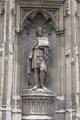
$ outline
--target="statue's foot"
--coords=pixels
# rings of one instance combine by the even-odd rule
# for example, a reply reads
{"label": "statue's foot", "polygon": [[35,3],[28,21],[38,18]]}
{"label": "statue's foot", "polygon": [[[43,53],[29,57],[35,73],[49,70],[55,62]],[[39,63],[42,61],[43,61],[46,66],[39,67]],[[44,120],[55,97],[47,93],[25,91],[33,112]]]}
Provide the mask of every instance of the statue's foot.
{"label": "statue's foot", "polygon": [[27,89],[30,91],[35,90],[39,87],[36,85],[34,87]]}
{"label": "statue's foot", "polygon": [[38,87],[36,84],[32,89],[32,90],[36,90]]}
{"label": "statue's foot", "polygon": [[42,86],[42,89],[46,91],[48,91],[48,89],[44,86]]}
{"label": "statue's foot", "polygon": [[42,86],[42,89],[48,92],[51,92],[51,90],[50,90],[44,86]]}

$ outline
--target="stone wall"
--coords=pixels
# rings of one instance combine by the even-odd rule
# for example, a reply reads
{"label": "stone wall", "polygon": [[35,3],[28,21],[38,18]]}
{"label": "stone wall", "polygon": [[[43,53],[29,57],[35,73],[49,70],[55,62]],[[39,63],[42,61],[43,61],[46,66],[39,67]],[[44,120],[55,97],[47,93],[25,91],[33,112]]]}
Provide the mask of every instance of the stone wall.
{"label": "stone wall", "polygon": [[[80,48],[80,40],[79,42],[80,34],[80,1],[78,0],[15,0],[1,0],[0,3],[0,120],[21,120],[22,113],[20,112],[22,111],[21,104],[21,92],[23,88],[25,88],[26,79],[25,75],[26,73],[25,69],[26,63],[26,58],[25,56],[28,46],[27,42],[28,38],[26,31],[25,31],[23,35],[22,28],[22,24],[26,16],[31,11],[38,10],[45,10],[49,12],[54,16],[56,23],[56,32],[50,37],[51,41],[53,39],[52,43],[54,48],[52,53],[53,57],[53,69],[50,73],[52,72],[53,76],[52,83],[53,81],[52,87],[54,91],[57,95],[56,102],[56,112],[55,110],[56,115],[55,116],[56,120],[76,120],[80,119],[80,102],[79,104],[80,98],[80,74],[79,76],[80,70],[80,52],[79,54]],[[33,39],[31,35],[29,39]]]}

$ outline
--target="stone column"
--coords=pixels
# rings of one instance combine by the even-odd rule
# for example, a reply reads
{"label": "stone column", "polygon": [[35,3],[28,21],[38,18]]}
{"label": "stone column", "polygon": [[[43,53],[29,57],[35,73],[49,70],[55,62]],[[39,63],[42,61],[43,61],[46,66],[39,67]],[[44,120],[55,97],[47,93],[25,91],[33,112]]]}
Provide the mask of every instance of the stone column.
{"label": "stone column", "polygon": [[3,3],[4,2],[0,1],[0,120],[2,120],[2,104],[3,90],[3,82],[4,84],[3,79],[3,75],[4,77],[3,73],[4,75],[3,68],[4,64],[3,59],[3,51],[4,47],[3,38],[3,25],[4,21],[3,23],[4,17],[4,8],[3,10],[4,6],[3,8]]}
{"label": "stone column", "polygon": [[72,0],[71,3],[72,4],[71,11],[72,15],[71,13],[71,21],[72,29],[71,27],[72,31],[71,32],[72,36],[71,40],[72,48],[72,107],[74,108],[73,113],[73,119],[74,119],[78,120],[77,115],[78,117],[80,113],[79,108],[79,50],[78,39],[79,41],[78,34],[78,18],[79,20],[78,11],[77,4],[77,0]]}
{"label": "stone column", "polygon": [[65,26],[64,24],[65,30],[65,68],[66,66],[65,71],[65,75],[66,79],[65,77],[66,81],[65,84],[66,94],[65,95],[66,99],[65,103],[66,101],[65,106],[65,112],[66,110],[65,120],[72,120],[72,106],[71,108],[72,104],[72,98],[71,100],[72,93],[72,89],[71,84],[72,86],[71,77],[71,5],[70,1],[72,0],[66,0],[64,6],[64,18],[65,22],[64,20],[65,24],[64,22]]}
{"label": "stone column", "polygon": [[12,120],[21,120],[21,103],[20,90],[19,91],[20,87],[20,77],[19,77],[20,75],[19,71],[20,73],[20,69],[19,65],[20,67],[19,60],[19,43],[21,40],[21,34],[17,32],[16,32],[14,44],[14,60],[13,65],[14,63],[13,72],[13,90],[12,94],[13,92],[12,97],[13,99],[12,100],[13,104],[11,105],[13,106],[12,113]]}
{"label": "stone column", "polygon": [[77,51],[78,55],[77,53],[78,60],[77,64],[78,62],[77,66],[78,65],[77,69],[78,67],[79,73],[78,71],[79,79],[78,77],[79,81],[77,82],[78,88],[77,89],[78,93],[77,91],[78,98],[79,99],[77,99],[79,103],[78,104],[78,111],[79,111],[76,116],[76,117],[80,119],[80,51],[79,53],[80,49],[80,38],[79,40],[80,36],[80,1],[78,4],[78,9],[77,13],[78,17],[78,42],[77,40],[78,48],[78,53]]}
{"label": "stone column", "polygon": [[60,96],[64,96],[65,92],[65,87],[64,89],[65,81],[65,54],[64,49],[65,51],[64,44],[64,30],[59,30],[61,31],[58,31],[57,35],[58,33],[58,95]]}
{"label": "stone column", "polygon": [[58,31],[57,35],[58,33],[58,92],[57,101],[56,99],[57,107],[56,105],[57,109],[56,114],[56,119],[60,119],[63,118],[64,120],[65,114],[64,104],[65,100],[65,55],[64,40],[64,30],[59,30],[61,31]]}
{"label": "stone column", "polygon": [[11,120],[11,103],[12,87],[12,77],[13,61],[13,32],[14,34],[13,25],[13,1],[11,0],[7,0],[5,1],[5,5],[4,20],[4,49],[3,56],[4,62],[3,60],[4,64],[3,67],[4,75],[4,79],[3,77],[4,81],[4,87],[3,92],[4,90],[3,97],[3,103],[2,108],[3,112],[2,116],[2,120]]}
{"label": "stone column", "polygon": [[[65,46],[66,52],[65,50],[66,66],[66,118],[67,120],[69,119],[73,120],[71,119],[77,119],[76,116],[78,113],[79,115],[78,105],[79,107],[79,94],[78,96],[79,92],[79,69],[78,65],[79,67],[78,60],[78,21],[77,6],[77,1],[75,0],[66,0],[65,5],[66,3],[65,9],[66,7],[65,11],[66,15],[65,13]],[[77,114],[76,112],[77,109]]]}
{"label": "stone column", "polygon": [[59,10],[58,16],[60,17],[58,17],[59,21],[58,19],[59,23],[59,31],[57,32],[58,40],[58,85],[57,90],[58,88],[58,94],[56,102],[57,103],[56,107],[57,107],[56,115],[56,119],[64,119],[65,115],[64,105],[65,99],[65,47],[64,32],[64,28],[63,19],[64,21],[63,17],[63,13],[64,9],[63,10],[63,5],[62,5]]}
{"label": "stone column", "polygon": [[64,90],[62,89],[64,89],[64,85],[63,85],[65,80],[64,76],[65,78],[64,69],[63,71],[65,63],[63,62],[65,62],[64,57],[64,53],[65,55],[64,50],[64,32],[63,19],[63,5],[62,5],[59,10],[58,13],[58,25],[59,23],[58,28],[59,26],[58,30],[59,29],[57,33],[58,37],[58,94],[59,96],[63,96],[64,92],[63,94]]}

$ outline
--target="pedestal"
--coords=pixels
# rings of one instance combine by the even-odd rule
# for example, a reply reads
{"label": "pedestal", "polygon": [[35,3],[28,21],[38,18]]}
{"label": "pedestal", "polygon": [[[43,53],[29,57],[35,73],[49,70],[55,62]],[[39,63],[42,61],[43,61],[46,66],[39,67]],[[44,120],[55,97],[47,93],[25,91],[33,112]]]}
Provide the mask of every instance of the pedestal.
{"label": "pedestal", "polygon": [[54,108],[55,104],[55,94],[52,93],[54,92],[47,92],[41,89],[37,89],[39,90],[33,91],[28,90],[23,92],[22,97],[22,120],[54,120],[54,113],[55,109],[54,111],[55,107]]}

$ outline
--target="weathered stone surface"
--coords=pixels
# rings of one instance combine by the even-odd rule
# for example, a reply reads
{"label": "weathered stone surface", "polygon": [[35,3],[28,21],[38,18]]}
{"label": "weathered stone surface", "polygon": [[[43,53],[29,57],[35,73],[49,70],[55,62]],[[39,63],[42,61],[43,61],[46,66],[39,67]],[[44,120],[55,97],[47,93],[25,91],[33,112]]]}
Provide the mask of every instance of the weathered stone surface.
{"label": "weathered stone surface", "polygon": [[48,93],[48,91],[46,92],[42,89],[38,89],[35,91],[29,90],[23,91],[22,98],[22,109],[23,107],[22,112],[22,120],[26,119],[27,120],[31,119],[31,120],[35,119],[38,120],[38,119],[40,120],[45,119],[50,120],[54,120],[55,115],[54,117],[55,103],[55,97],[56,97],[54,93],[49,91]]}
{"label": "weathered stone surface", "polygon": [[[32,41],[31,40],[36,37],[35,36],[34,31],[30,31],[30,35],[27,34],[26,28],[22,29],[22,24],[27,15],[28,14],[32,11],[43,10],[49,12],[51,16],[55,19],[54,21],[56,24],[56,30],[54,30],[51,36],[48,36],[51,44],[51,57],[50,55],[51,61],[49,61],[49,77],[48,79],[50,80],[47,84],[49,88],[53,90],[57,95],[56,110],[56,114],[55,119],[58,120],[76,120],[80,119],[80,79],[80,59],[80,52],[79,54],[80,48],[80,39],[79,41],[80,35],[80,0],[15,0],[1,0],[0,3],[0,120],[21,120],[23,116],[22,117],[22,112],[24,108],[21,105],[22,100],[21,96],[22,90],[27,88],[26,73],[26,60],[28,51],[30,47]],[[25,23],[26,26],[26,20],[24,23]],[[41,119],[41,116],[38,117]],[[26,107],[27,109],[27,104]]]}

